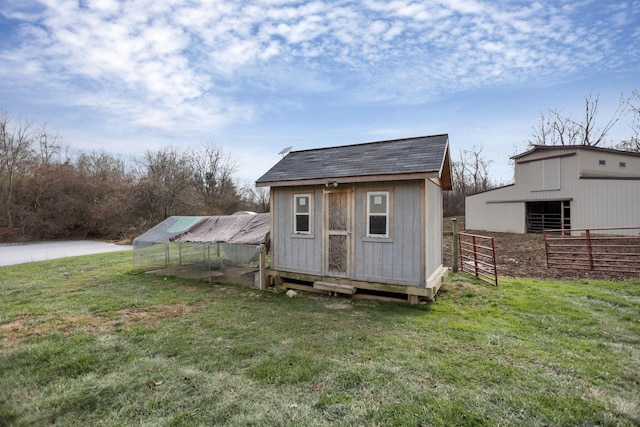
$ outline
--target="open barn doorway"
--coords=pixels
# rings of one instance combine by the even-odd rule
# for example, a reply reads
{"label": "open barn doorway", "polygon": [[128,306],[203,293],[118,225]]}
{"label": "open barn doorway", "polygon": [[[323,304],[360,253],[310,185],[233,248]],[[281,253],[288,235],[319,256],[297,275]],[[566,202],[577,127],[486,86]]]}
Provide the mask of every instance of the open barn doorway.
{"label": "open barn doorway", "polygon": [[570,200],[562,200],[560,201],[535,201],[526,203],[526,217],[527,233],[540,233],[546,230],[562,230],[571,228]]}

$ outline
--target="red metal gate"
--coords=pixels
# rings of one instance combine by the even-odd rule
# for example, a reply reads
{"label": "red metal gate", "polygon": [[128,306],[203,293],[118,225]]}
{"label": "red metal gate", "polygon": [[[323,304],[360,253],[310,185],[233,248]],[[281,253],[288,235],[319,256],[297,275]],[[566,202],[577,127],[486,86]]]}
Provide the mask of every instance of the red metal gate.
{"label": "red metal gate", "polygon": [[640,273],[640,227],[627,227],[623,228],[605,228],[558,230],[545,230],[544,234],[547,263],[548,268],[601,271]]}
{"label": "red metal gate", "polygon": [[496,286],[498,285],[498,278],[497,274],[494,237],[490,237],[460,232],[458,235],[459,240],[460,260],[460,270],[468,273],[473,274],[481,280]]}

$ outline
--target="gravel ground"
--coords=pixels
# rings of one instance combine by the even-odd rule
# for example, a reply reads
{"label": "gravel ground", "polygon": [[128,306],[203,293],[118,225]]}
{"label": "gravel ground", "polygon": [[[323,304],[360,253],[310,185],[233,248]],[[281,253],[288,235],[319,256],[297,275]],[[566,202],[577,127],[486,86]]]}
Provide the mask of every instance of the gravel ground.
{"label": "gravel ground", "polygon": [[57,241],[53,242],[23,243],[0,244],[0,266],[4,266],[37,261],[101,253],[127,250],[131,250],[133,246],[127,245],[119,245],[105,242],[89,241]]}

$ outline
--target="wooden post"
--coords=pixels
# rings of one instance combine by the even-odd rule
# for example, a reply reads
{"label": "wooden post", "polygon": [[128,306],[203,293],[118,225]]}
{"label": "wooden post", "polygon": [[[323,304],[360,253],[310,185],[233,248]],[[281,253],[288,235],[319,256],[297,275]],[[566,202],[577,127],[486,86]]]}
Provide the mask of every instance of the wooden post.
{"label": "wooden post", "polygon": [[590,270],[594,270],[594,263],[592,245],[590,233],[590,230],[586,228],[585,233],[586,241],[588,253],[588,255]]}
{"label": "wooden post", "polygon": [[[550,237],[547,232],[547,230],[544,230],[543,233],[545,245],[545,250],[546,258],[547,268],[549,268],[549,246],[550,246],[549,242],[548,237]],[[564,230],[562,232],[563,234],[561,235],[564,235]]]}
{"label": "wooden post", "polygon": [[206,257],[207,263],[206,261],[207,269],[207,270],[209,274],[209,280],[211,281],[212,264],[211,259],[211,246],[212,245],[208,244],[206,246]]}
{"label": "wooden post", "polygon": [[457,220],[455,217],[450,220],[452,221],[453,241],[453,272],[456,273],[458,272],[458,268],[459,246],[459,234]]}
{"label": "wooden post", "polygon": [[170,262],[170,253],[169,244],[167,243],[165,243],[165,267],[168,267]]}
{"label": "wooden post", "polygon": [[264,290],[268,288],[267,278],[266,265],[266,245],[262,244],[260,247],[260,257],[259,261],[260,265],[260,278],[259,289]]}

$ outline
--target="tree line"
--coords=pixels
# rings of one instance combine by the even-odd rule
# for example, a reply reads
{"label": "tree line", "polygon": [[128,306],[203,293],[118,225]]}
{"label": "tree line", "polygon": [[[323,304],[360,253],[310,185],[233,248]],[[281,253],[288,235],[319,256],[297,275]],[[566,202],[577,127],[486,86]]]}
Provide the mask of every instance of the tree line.
{"label": "tree line", "polygon": [[[539,121],[532,127],[532,132],[528,140],[524,142],[522,152],[537,145],[582,145],[616,149],[624,151],[640,152],[640,92],[635,88],[628,97],[621,96],[617,108],[604,125],[599,125],[599,96],[588,95],[584,97],[584,108],[581,115],[578,119],[563,114],[555,108],[545,113],[540,113]],[[492,162],[483,155],[483,146],[474,146],[469,149],[460,150],[457,160],[452,161],[452,173],[453,189],[444,195],[444,216],[465,215],[465,196],[492,189],[504,184],[491,178],[489,173]],[[628,139],[621,141],[613,141],[608,137],[612,129],[624,116],[630,116],[629,126],[630,134]]]}
{"label": "tree line", "polygon": [[116,239],[130,239],[171,215],[220,215],[242,210],[265,212],[269,209],[268,191],[239,183],[234,177],[238,164],[230,155],[212,143],[197,148],[183,149],[169,146],[156,150],[146,150],[143,155],[129,161],[105,152],[80,152],[72,156],[58,134],[48,129],[46,125],[35,126],[25,121],[14,121],[4,112],[0,117],[0,241],[10,241],[77,238]]}
{"label": "tree line", "polygon": [[[168,146],[155,151],[149,150],[131,161],[103,152],[81,152],[72,156],[59,135],[43,125],[35,126],[26,121],[12,121],[5,112],[0,117],[0,241],[77,238],[122,239],[132,238],[171,215],[220,215],[242,210],[266,212],[270,209],[268,189],[239,184],[234,177],[238,164],[230,155],[212,143],[196,148],[184,149]],[[640,93],[635,89],[628,98],[621,97],[618,108],[603,126],[597,126],[599,97],[585,96],[582,118],[574,119],[552,109],[541,115],[523,149],[539,145],[588,145],[640,152]],[[453,189],[444,194],[444,216],[464,215],[465,196],[503,185],[490,176],[491,161],[483,155],[483,146],[460,150],[457,159],[452,162]],[[609,132],[623,116],[631,115],[630,138],[615,143],[608,138]]]}

